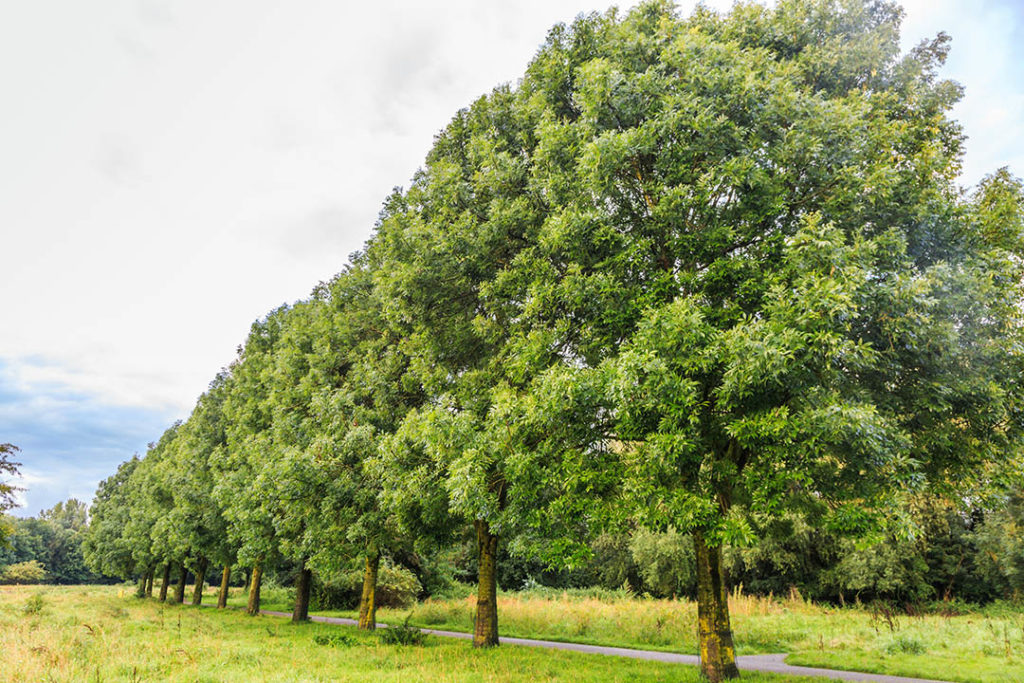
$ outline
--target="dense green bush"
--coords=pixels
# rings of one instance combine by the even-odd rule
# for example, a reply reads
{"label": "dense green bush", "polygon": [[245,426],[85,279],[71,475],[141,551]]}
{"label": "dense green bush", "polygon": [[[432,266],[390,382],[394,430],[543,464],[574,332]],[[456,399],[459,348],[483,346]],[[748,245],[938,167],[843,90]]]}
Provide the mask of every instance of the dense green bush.
{"label": "dense green bush", "polygon": [[45,583],[49,580],[49,576],[42,564],[35,560],[13,564],[3,568],[0,572],[0,584],[40,584]]}
{"label": "dense green bush", "polygon": [[396,645],[410,645],[412,646],[421,645],[426,641],[427,635],[418,628],[409,625],[409,618],[407,617],[404,623],[387,627],[382,629],[378,632],[380,641],[385,644]]}

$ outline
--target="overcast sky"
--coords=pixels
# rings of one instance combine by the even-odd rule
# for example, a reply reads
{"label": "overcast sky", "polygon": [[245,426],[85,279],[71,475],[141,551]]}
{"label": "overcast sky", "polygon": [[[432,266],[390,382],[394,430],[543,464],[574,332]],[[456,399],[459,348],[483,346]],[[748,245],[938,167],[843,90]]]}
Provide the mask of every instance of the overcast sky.
{"label": "overcast sky", "polygon": [[[231,362],[252,321],[279,304],[306,297],[317,282],[329,278],[368,237],[382,200],[394,185],[405,185],[452,114],[499,83],[517,80],[552,24],[609,5],[582,0],[311,1],[241,0],[35,0],[0,3],[0,440],[22,447],[24,506],[15,514],[32,515],[69,496],[90,500],[98,481],[189,411],[218,369]],[[955,38],[945,74],[966,86],[966,98],[955,112],[969,135],[963,185],[1004,164],[1024,174],[1024,4],[1019,0],[914,0],[908,3],[903,37],[906,48],[944,29]]]}

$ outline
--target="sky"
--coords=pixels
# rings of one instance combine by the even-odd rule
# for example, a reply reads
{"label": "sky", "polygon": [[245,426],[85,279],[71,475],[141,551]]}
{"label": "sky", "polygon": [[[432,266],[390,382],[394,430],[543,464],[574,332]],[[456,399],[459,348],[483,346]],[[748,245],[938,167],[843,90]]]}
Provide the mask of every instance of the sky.
{"label": "sky", "polygon": [[[252,322],[282,303],[306,297],[318,282],[330,278],[368,238],[382,201],[395,185],[407,185],[440,130],[457,110],[501,83],[516,82],[552,25],[609,5],[597,0],[378,0],[374,2],[323,0],[36,0],[0,3],[0,412],[0,440],[21,447],[21,516],[33,515],[70,496],[89,501],[98,482],[189,412],[218,370],[230,363]],[[969,135],[962,182],[967,187],[1002,165],[1024,175],[1024,2],[1018,0],[908,0],[903,31],[905,49],[944,30],[953,36],[953,51],[942,74],[963,84],[967,95],[954,112]],[[682,0],[680,10],[687,14],[694,2]],[[710,1],[725,10],[732,2]]]}

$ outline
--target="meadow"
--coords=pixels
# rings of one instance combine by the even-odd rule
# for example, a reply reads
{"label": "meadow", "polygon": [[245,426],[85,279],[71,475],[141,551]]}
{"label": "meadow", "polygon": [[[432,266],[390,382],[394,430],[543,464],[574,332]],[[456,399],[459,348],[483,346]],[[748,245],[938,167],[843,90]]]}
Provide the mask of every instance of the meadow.
{"label": "meadow", "polygon": [[[998,603],[985,609],[968,609],[952,604],[947,612],[922,613],[912,616],[862,604],[841,608],[812,604],[796,594],[782,598],[751,596],[736,590],[729,601],[738,654],[791,653],[786,662],[791,664],[957,681],[995,683],[1024,680],[1024,612],[1011,605]],[[533,590],[499,595],[499,627],[502,635],[697,654],[696,603],[688,600],[663,600],[636,598],[614,592]],[[447,599],[430,599],[406,610],[380,609],[377,618],[384,623],[400,623],[409,617],[409,623],[422,627],[472,632],[475,597],[468,594]],[[291,611],[290,594],[288,589],[270,589],[265,595],[264,608]],[[327,615],[355,617],[355,612],[323,611]],[[231,604],[244,604],[240,591]]]}
{"label": "meadow", "polygon": [[[358,633],[356,629],[312,623],[294,624],[284,619],[266,616],[251,618],[239,611],[195,608],[133,597],[131,587],[89,586],[56,587],[0,586],[0,649],[3,653],[0,680],[16,682],[79,681],[404,681],[678,681],[696,683],[700,680],[696,667],[512,646],[475,651],[466,642],[430,637],[420,646],[387,645],[377,633]],[[810,678],[748,674],[743,679],[755,683],[812,683]]]}
{"label": "meadow", "polygon": [[[0,680],[9,681],[421,681],[513,681],[527,679],[546,681],[700,681],[696,667],[512,646],[480,651],[461,641],[429,636],[422,646],[389,645],[377,635],[350,628],[312,623],[296,624],[278,617],[247,618],[240,610],[201,609],[134,597],[132,586],[4,586],[0,588],[0,649],[4,654]],[[736,594],[731,602],[739,654],[790,652],[788,663],[968,682],[1024,681],[1024,615],[1003,604],[961,614],[907,616],[856,605],[840,609],[811,604],[795,596],[779,599]],[[651,600],[608,593],[535,590],[499,596],[501,635],[695,653],[695,604],[685,600]],[[397,624],[407,618],[418,626],[464,631],[472,629],[473,596],[426,600],[407,610],[381,609],[378,620]],[[263,608],[289,611],[290,589],[267,587]],[[742,679],[758,683],[807,682],[817,679],[746,673]],[[243,600],[242,590],[235,588],[229,602],[235,606]],[[211,587],[205,599],[211,605],[216,597]],[[318,612],[351,617],[348,611]]]}

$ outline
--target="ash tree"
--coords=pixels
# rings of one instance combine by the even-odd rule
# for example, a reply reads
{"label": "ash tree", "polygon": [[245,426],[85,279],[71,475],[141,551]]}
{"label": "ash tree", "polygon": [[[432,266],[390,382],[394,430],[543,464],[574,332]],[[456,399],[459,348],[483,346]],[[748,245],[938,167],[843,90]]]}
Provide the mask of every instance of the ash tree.
{"label": "ash tree", "polygon": [[126,579],[132,576],[136,568],[132,539],[124,533],[130,523],[130,518],[137,481],[132,476],[142,460],[136,456],[120,465],[115,473],[100,483],[89,511],[90,522],[82,544],[83,557],[88,567],[98,574]]}
{"label": "ash tree", "polygon": [[383,480],[385,504],[411,536],[443,543],[458,529],[472,525],[478,550],[478,589],[473,642],[477,648],[498,645],[497,566],[499,543],[506,543],[513,552],[529,554],[537,520],[556,521],[546,526],[550,543],[557,546],[588,533],[581,520],[559,515],[558,503],[585,486],[566,488],[564,479],[543,474],[571,470],[573,449],[547,449],[545,458],[533,457],[515,427],[510,399],[530,376],[510,374],[502,350],[517,329],[507,315],[508,306],[488,305],[491,286],[535,240],[545,216],[546,200],[534,185],[534,154],[542,110],[528,92],[502,86],[457,115],[442,132],[408,191],[395,193],[384,206],[377,232],[366,247],[385,321],[395,330],[397,351],[410,360],[401,381],[417,388],[423,397],[382,441],[374,469]]}
{"label": "ash tree", "polygon": [[187,568],[193,572],[195,580],[191,603],[195,605],[201,604],[204,588],[211,563],[222,568],[218,606],[226,606],[228,582],[235,551],[229,539],[224,511],[214,498],[213,491],[216,479],[211,460],[213,454],[226,443],[223,407],[228,388],[228,377],[222,373],[213,380],[207,392],[201,396],[189,417],[179,428],[162,464],[162,486],[159,495],[168,501],[166,514],[154,530],[171,557],[178,558],[183,576]]}
{"label": "ash tree", "polygon": [[702,9],[682,20],[667,3],[647,3],[625,15],[594,15],[554,30],[520,85],[543,110],[533,160],[533,184],[545,201],[545,219],[537,236],[490,285],[516,329],[500,353],[527,364],[533,379],[516,401],[551,401],[548,384],[580,386],[577,395],[598,393],[584,433],[565,432],[581,451],[605,455],[579,461],[620,477],[616,496],[624,512],[653,528],[672,527],[693,536],[697,561],[700,649],[703,674],[713,680],[737,676],[721,547],[751,537],[740,508],[766,519],[806,499],[826,503],[834,529],[854,533],[886,522],[894,498],[922,489],[953,490],[1019,453],[1021,342],[1019,254],[1006,234],[1020,213],[1007,177],[992,179],[973,201],[956,184],[962,150],[961,128],[946,116],[961,90],[936,75],[949,49],[943,35],[901,56],[898,47],[900,9],[888,2],[793,0],[771,9],[743,3],[726,16]]}
{"label": "ash tree", "polygon": [[274,351],[285,329],[289,307],[282,306],[253,324],[245,344],[239,350],[239,358],[229,367],[230,380],[222,408],[225,427],[224,444],[211,453],[210,462],[214,480],[213,499],[222,510],[227,524],[228,545],[236,549],[239,564],[251,568],[247,614],[258,615],[263,572],[281,561],[280,545],[274,524],[279,512],[277,483],[265,465],[275,452],[273,437],[273,405],[270,397],[273,386]]}
{"label": "ash tree", "polygon": [[410,408],[422,402],[420,386],[408,381],[408,357],[398,349],[399,333],[384,319],[370,264],[364,255],[356,254],[350,266],[322,289],[326,304],[315,361],[311,363],[320,378],[311,380],[317,388],[311,402],[313,438],[308,449],[326,484],[320,506],[321,525],[314,534],[320,546],[312,562],[325,575],[343,570],[352,560],[361,560],[364,576],[359,608],[359,628],[370,630],[376,628],[377,580],[381,558],[409,548],[412,539],[400,532],[395,516],[383,504],[383,482],[373,467],[382,440],[392,433]]}
{"label": "ash tree", "polygon": [[179,581],[173,597],[178,602],[183,601],[185,576],[184,555],[175,548],[171,538],[174,531],[171,520],[175,512],[173,492],[174,482],[169,463],[173,458],[173,452],[182,425],[177,421],[162,434],[158,441],[150,444],[144,456],[131,474],[130,496],[128,500],[128,520],[122,532],[131,543],[134,560],[141,576],[138,593],[140,597],[151,594],[157,566],[162,562],[164,566],[163,581],[160,590],[161,601],[166,599],[171,565],[175,560],[179,565]]}

